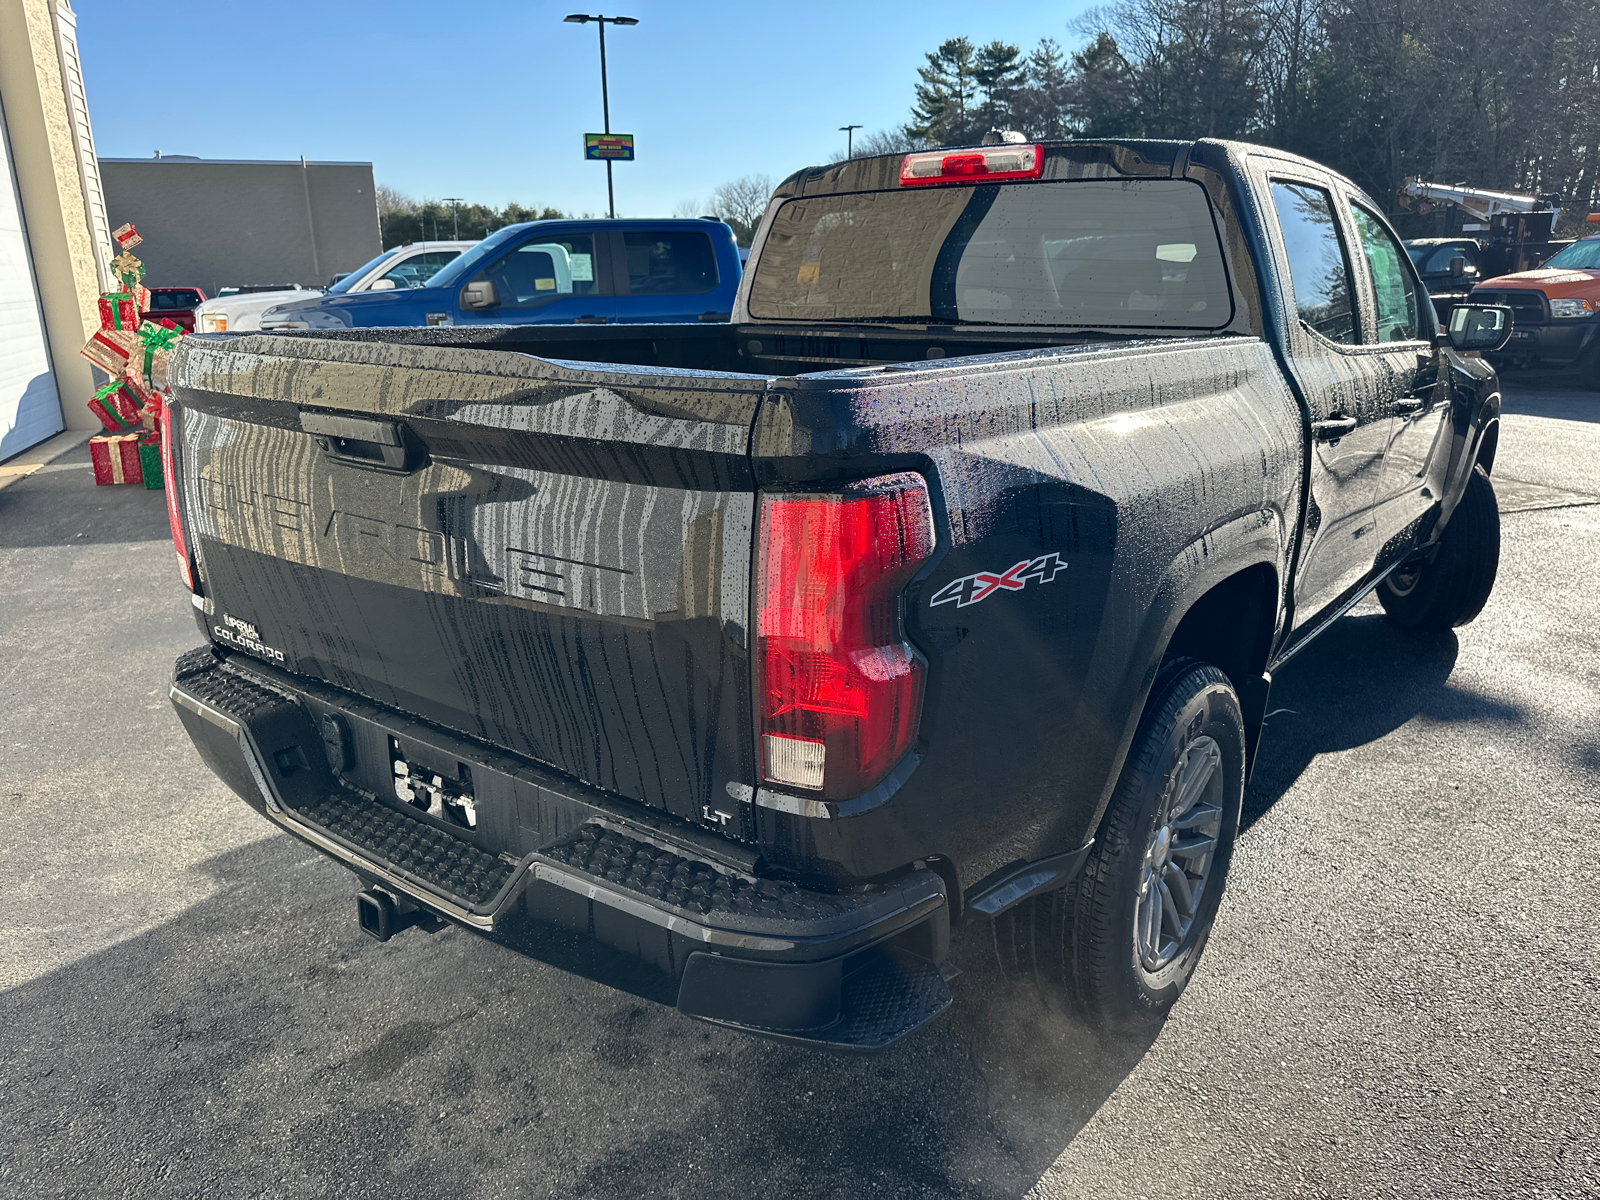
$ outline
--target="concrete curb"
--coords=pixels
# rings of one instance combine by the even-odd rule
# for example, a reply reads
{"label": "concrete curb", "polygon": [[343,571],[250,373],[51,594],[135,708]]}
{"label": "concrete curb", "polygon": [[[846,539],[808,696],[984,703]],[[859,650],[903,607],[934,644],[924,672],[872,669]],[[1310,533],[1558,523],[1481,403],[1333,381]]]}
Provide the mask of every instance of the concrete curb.
{"label": "concrete curb", "polygon": [[65,430],[40,444],[11,458],[0,464],[0,490],[28,476],[84,443],[97,431],[92,429]]}

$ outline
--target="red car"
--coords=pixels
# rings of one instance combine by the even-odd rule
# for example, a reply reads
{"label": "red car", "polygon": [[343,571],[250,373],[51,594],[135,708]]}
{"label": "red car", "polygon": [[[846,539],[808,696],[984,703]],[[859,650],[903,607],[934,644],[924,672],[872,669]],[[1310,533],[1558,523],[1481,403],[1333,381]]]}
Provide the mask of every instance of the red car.
{"label": "red car", "polygon": [[195,308],[207,299],[204,291],[195,287],[151,287],[150,292],[150,308],[141,314],[143,319],[159,323],[167,322],[180,327],[187,332],[194,332]]}

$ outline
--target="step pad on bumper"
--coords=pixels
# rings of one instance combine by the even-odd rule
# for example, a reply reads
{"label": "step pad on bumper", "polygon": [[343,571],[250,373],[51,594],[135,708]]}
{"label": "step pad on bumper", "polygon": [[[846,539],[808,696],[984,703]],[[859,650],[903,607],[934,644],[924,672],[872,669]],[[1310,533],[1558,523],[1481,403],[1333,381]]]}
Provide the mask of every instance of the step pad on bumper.
{"label": "step pad on bumper", "polygon": [[394,873],[408,877],[464,906],[480,911],[488,910],[516,870],[516,864],[482,850],[448,831],[355,794],[340,791],[294,809],[295,816],[337,837]]}
{"label": "step pad on bumper", "polygon": [[540,851],[540,857],[614,884],[620,889],[699,916],[761,917],[782,921],[813,921],[859,911],[860,899],[804,890],[789,881],[770,879],[751,879],[715,868],[705,861],[692,859],[598,823],[589,823]]}

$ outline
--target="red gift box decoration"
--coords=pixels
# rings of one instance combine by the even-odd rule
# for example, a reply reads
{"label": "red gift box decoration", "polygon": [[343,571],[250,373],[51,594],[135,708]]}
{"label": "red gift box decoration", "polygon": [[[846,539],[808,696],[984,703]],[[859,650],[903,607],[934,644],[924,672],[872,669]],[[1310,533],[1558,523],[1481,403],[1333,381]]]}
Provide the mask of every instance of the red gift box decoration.
{"label": "red gift box decoration", "polygon": [[[102,330],[137,330],[140,311],[136,295],[130,292],[115,292],[102,295],[98,301],[100,322]],[[140,287],[139,291],[149,291]]]}
{"label": "red gift box decoration", "polygon": [[127,223],[112,232],[112,236],[122,250],[127,251],[141,244],[143,240],[132,223]]}
{"label": "red gift box decoration", "polygon": [[83,356],[115,378],[123,375],[134,349],[139,343],[137,334],[130,330],[107,330],[103,329],[93,334],[81,352]]}
{"label": "red gift box decoration", "polygon": [[139,426],[144,415],[144,402],[123,379],[116,379],[96,391],[88,406],[101,421],[108,433],[122,433]]}
{"label": "red gift box decoration", "polygon": [[135,433],[109,435],[98,435],[89,439],[92,470],[96,485],[139,483],[143,481],[139,449],[140,434]]}

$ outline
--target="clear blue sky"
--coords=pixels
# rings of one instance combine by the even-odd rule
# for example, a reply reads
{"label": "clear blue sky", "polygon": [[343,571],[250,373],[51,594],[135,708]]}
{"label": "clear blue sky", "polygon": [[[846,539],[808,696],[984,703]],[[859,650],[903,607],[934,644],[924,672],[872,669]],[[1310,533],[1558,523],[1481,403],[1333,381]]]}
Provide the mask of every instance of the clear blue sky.
{"label": "clear blue sky", "polygon": [[980,43],[999,38],[1029,49],[1044,35],[1071,48],[1081,43],[1067,23],[1088,6],[1080,0],[1010,0],[1006,3],[807,0],[803,3],[625,0],[620,9],[580,9],[582,0],[490,0],[427,4],[403,0],[282,0],[248,4],[168,0],[152,5],[74,0],[97,150],[105,157],[146,157],[157,151],[217,158],[373,161],[377,181],[419,198],[453,196],[499,205],[511,200],[602,214],[605,205],[604,166],[582,160],[582,133],[602,129],[596,28],[562,23],[568,11],[608,11],[640,18],[638,27],[607,30],[613,130],[636,134],[639,161],[616,166],[619,215],[666,215],[684,200],[703,200],[719,183],[754,172],[781,177],[842,153],[845,122],[876,130],[904,122],[923,55],[947,37],[965,35]]}

